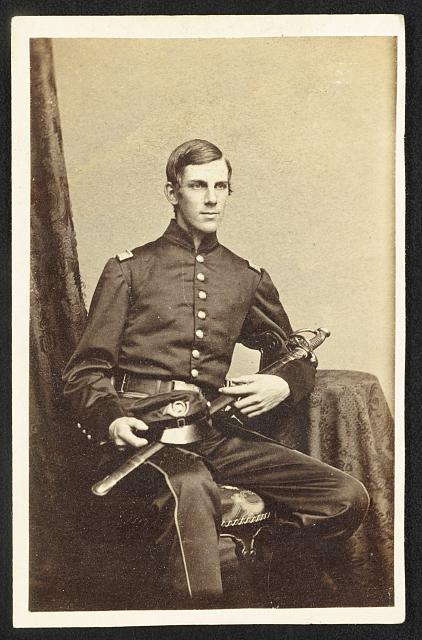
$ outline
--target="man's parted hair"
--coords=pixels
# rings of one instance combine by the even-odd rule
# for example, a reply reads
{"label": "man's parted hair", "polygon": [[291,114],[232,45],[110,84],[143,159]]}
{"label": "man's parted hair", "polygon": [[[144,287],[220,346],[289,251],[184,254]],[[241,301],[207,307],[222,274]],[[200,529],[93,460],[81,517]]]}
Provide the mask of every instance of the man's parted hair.
{"label": "man's parted hair", "polygon": [[218,160],[224,157],[228,171],[228,182],[229,194],[231,193],[230,178],[231,180],[232,169],[229,160],[225,157],[220,149],[215,145],[205,140],[199,139],[194,139],[183,143],[176,148],[170,155],[166,167],[167,180],[174,185],[180,185],[182,175],[184,168],[188,165],[197,165],[209,163],[213,161]]}

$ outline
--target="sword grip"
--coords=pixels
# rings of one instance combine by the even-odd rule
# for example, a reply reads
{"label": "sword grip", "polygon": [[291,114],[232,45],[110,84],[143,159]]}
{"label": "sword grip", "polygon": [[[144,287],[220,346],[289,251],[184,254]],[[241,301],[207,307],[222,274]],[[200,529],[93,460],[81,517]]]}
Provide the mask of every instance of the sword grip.
{"label": "sword grip", "polygon": [[330,336],[330,332],[328,329],[320,328],[319,328],[315,336],[309,340],[309,344],[311,351],[312,351],[318,347],[324,342],[326,338]]}

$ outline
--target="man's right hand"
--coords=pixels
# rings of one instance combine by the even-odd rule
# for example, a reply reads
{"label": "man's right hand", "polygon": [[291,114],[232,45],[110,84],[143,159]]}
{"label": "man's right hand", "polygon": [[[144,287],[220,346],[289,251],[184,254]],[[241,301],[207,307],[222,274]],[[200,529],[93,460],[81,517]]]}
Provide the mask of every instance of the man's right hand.
{"label": "man's right hand", "polygon": [[138,448],[146,445],[148,442],[145,438],[139,437],[133,432],[140,431],[144,431],[148,430],[148,426],[142,421],[133,417],[120,417],[112,422],[109,427],[109,434],[111,439],[117,447],[125,447],[128,445]]}

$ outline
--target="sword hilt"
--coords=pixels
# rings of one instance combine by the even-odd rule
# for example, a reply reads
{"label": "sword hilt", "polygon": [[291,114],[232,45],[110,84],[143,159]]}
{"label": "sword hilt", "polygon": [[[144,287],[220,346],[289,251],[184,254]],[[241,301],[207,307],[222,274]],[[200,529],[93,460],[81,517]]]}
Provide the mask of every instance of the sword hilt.
{"label": "sword hilt", "polygon": [[315,332],[315,333],[314,337],[309,340],[310,351],[311,350],[312,351],[321,345],[325,340],[325,339],[331,335],[331,333],[328,329],[320,328]]}
{"label": "sword hilt", "polygon": [[[324,328],[320,328],[316,330],[310,330],[306,329],[297,331],[290,336],[287,343],[288,352],[280,359],[261,370],[259,373],[265,373],[269,374],[278,372],[279,368],[291,361],[301,359],[310,356],[312,361],[316,363],[316,358],[313,352],[318,347],[330,336],[330,331]],[[142,465],[153,455],[165,445],[161,442],[153,442],[143,448],[132,456],[116,470],[92,486],[91,489],[94,494],[98,496],[104,496],[123,478],[136,468]],[[230,406],[233,402],[233,397],[221,395],[210,404],[209,413],[210,416],[222,409],[231,410]],[[308,340],[302,335],[305,333],[312,333],[314,337]]]}
{"label": "sword hilt", "polygon": [[[330,336],[330,332],[328,329],[320,328],[316,330],[302,329],[295,332],[289,336],[289,338],[287,345],[290,352],[290,359],[300,359],[304,357],[310,356],[312,362],[316,365],[317,363],[317,359],[313,351],[324,342],[326,338]],[[312,333],[314,337],[308,340],[303,334]]]}
{"label": "sword hilt", "polygon": [[[285,366],[289,362],[296,360],[303,359],[309,356],[316,367],[317,360],[313,350],[321,345],[330,334],[329,329],[320,328],[316,330],[303,329],[295,332],[289,336],[287,343],[288,352],[279,359],[259,371],[260,374],[269,374],[278,373],[281,367]],[[211,415],[223,409],[229,411],[234,398],[226,395],[219,395],[211,404],[209,413]],[[308,340],[302,335],[304,333],[312,333],[314,337]],[[236,395],[234,385],[233,396]]]}

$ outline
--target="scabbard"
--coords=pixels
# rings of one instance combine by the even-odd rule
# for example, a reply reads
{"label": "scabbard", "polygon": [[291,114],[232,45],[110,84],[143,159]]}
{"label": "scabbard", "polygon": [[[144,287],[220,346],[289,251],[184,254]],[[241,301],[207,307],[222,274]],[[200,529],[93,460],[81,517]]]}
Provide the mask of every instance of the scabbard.
{"label": "scabbard", "polygon": [[151,457],[163,447],[166,446],[161,442],[154,442],[144,447],[130,458],[113,472],[92,486],[91,489],[94,494],[98,496],[104,496],[123,478],[135,469],[143,464]]}

